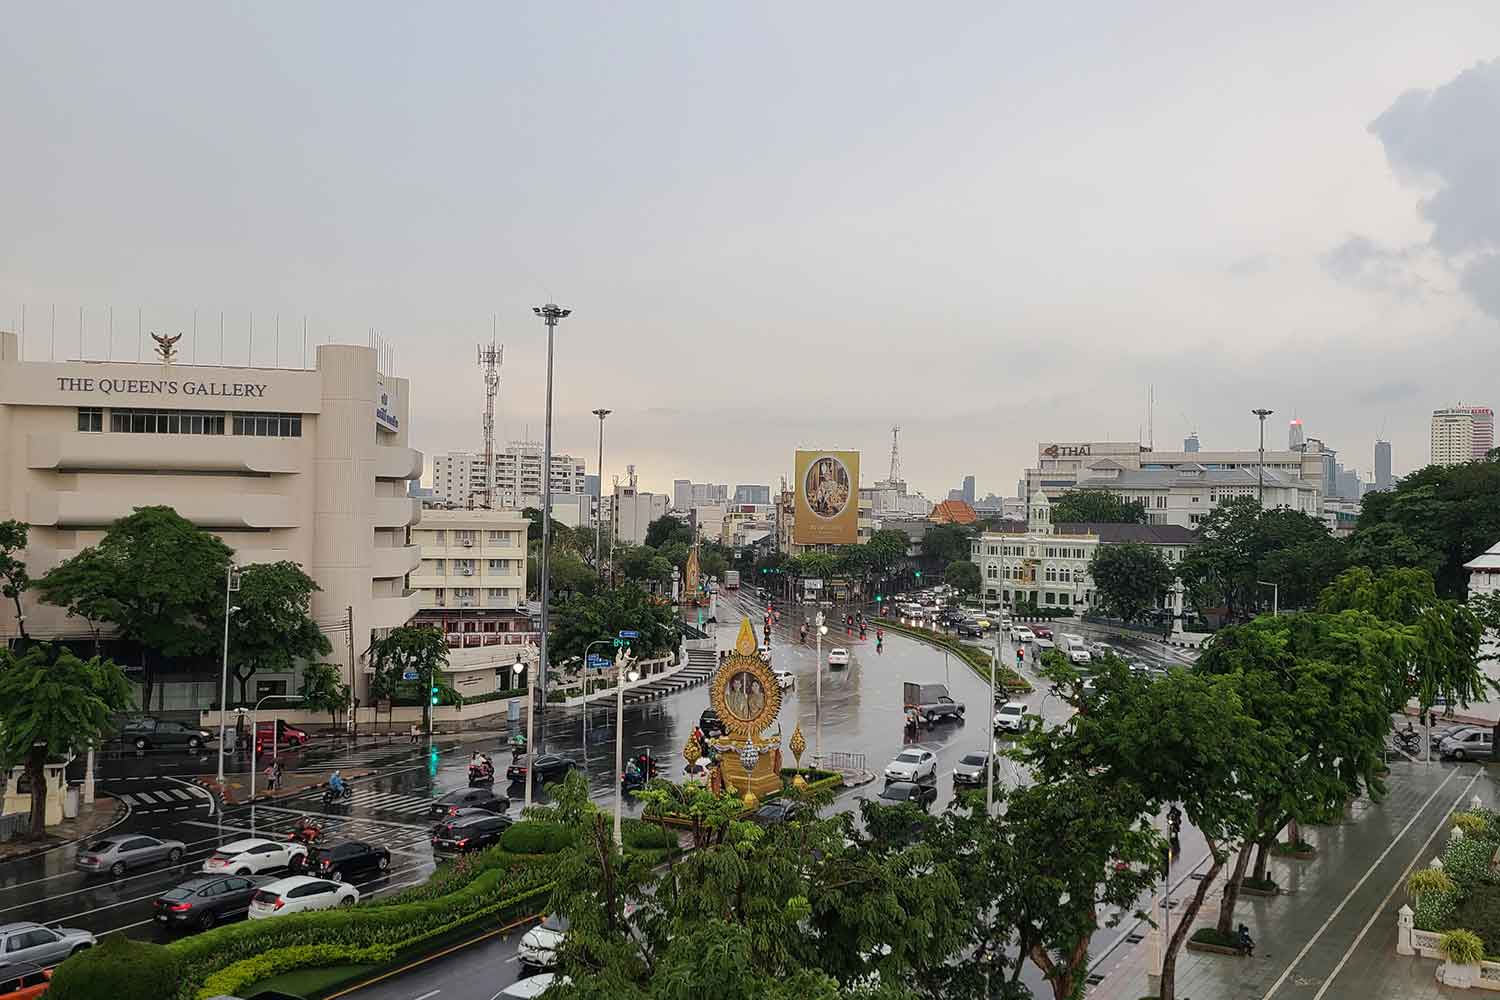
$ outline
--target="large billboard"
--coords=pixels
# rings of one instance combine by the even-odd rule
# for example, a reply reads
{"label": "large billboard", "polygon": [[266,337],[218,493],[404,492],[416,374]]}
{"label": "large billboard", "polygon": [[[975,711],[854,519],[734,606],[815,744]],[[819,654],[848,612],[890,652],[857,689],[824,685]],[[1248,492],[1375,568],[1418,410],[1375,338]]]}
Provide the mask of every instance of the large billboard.
{"label": "large billboard", "polygon": [[800,545],[817,544],[856,544],[858,535],[859,453],[852,451],[798,451],[795,458],[795,514],[793,542]]}

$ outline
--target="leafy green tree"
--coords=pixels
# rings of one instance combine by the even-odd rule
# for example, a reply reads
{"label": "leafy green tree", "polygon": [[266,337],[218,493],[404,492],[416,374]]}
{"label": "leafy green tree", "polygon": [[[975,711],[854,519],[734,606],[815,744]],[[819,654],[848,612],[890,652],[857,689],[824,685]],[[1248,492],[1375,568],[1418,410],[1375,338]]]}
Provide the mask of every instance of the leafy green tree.
{"label": "leafy green tree", "polygon": [[312,594],[320,589],[295,561],[280,562],[249,565],[240,572],[240,591],[233,595],[233,606],[237,608],[230,616],[229,658],[232,675],[239,685],[238,703],[247,704],[246,684],[257,671],[290,672],[298,661],[326,655],[331,651],[330,643],[310,617]]}
{"label": "leafy green tree", "polygon": [[[523,508],[523,516],[528,522],[528,542],[534,542],[539,544],[542,538],[542,518],[541,509],[534,507]],[[562,548],[569,547],[574,537],[573,530],[555,518],[551,518],[549,528],[549,535],[552,542]]]}
{"label": "leafy green tree", "polygon": [[200,529],[166,506],[143,507],[112,524],[101,541],[51,570],[35,584],[43,600],[92,621],[113,624],[121,638],[138,642],[143,648],[143,704],[149,705],[159,659],[217,652],[220,648],[224,587],[231,550],[216,537]]}
{"label": "leafy green tree", "polygon": [[685,547],[691,546],[694,540],[692,528],[684,522],[669,515],[665,515],[652,521],[648,526],[644,542],[646,546],[660,551],[674,542],[680,543]]}
{"label": "leafy green tree", "polygon": [[944,574],[944,582],[962,594],[972,595],[978,592],[982,583],[981,574],[978,566],[967,559],[951,563],[947,568]]}
{"label": "leafy green tree", "polygon": [[951,524],[929,526],[921,539],[920,549],[922,556],[928,567],[935,569],[943,568],[955,561],[971,557],[971,532],[963,526]]}
{"label": "leafy green tree", "polygon": [[705,550],[700,553],[700,570],[704,577],[721,580],[724,578],[724,573],[730,568],[729,561],[720,551],[709,550],[705,546]]}
{"label": "leafy green tree", "polygon": [[338,713],[347,710],[351,703],[349,686],[341,680],[341,671],[337,665],[330,663],[309,663],[304,666],[299,692],[303,708],[309,711],[329,713],[331,723],[335,723]]}
{"label": "leafy green tree", "polygon": [[1145,506],[1138,501],[1127,501],[1107,490],[1095,488],[1081,488],[1067,491],[1050,505],[1052,523],[1119,523],[1144,524],[1148,521]]}
{"label": "leafy green tree", "polygon": [[834,553],[813,551],[800,554],[792,559],[792,569],[797,577],[803,579],[826,579],[836,575],[838,571],[838,558]]}
{"label": "leafy green tree", "polygon": [[582,658],[589,644],[597,640],[611,638],[626,630],[639,631],[640,637],[631,643],[632,654],[638,658],[648,658],[676,651],[679,641],[677,622],[670,605],[633,584],[625,584],[613,589],[589,595],[576,594],[560,604],[554,612],[549,654],[552,663],[561,663],[574,658]]}
{"label": "leafy green tree", "polygon": [[1323,588],[1347,566],[1347,551],[1343,543],[1331,537],[1322,521],[1300,512],[1287,510],[1262,511],[1255,497],[1243,497],[1219,503],[1200,522],[1198,543],[1190,548],[1177,569],[1186,587],[1188,600],[1202,613],[1221,608],[1230,621],[1244,617],[1255,608],[1269,607],[1271,592],[1261,581],[1279,584],[1282,607],[1310,606]]}
{"label": "leafy green tree", "polygon": [[[453,695],[442,690],[448,686],[441,672],[447,667],[449,652],[447,641],[441,630],[431,625],[407,624],[393,629],[371,644],[369,656],[373,669],[370,688],[372,698],[418,697],[423,708],[423,728],[429,723],[430,709],[429,685],[440,686],[440,700],[451,700]],[[414,671],[418,677],[414,682],[401,679],[406,671]]]}
{"label": "leafy green tree", "polygon": [[17,520],[0,521],[0,594],[13,601],[20,635],[24,643],[28,638],[21,600],[23,594],[31,584],[26,565],[18,556],[25,551],[28,541],[29,525]]}
{"label": "leafy green tree", "polygon": [[1162,595],[1172,587],[1174,575],[1171,567],[1156,547],[1141,543],[1129,543],[1097,546],[1090,563],[1089,571],[1094,583],[1096,597],[1107,612],[1127,622],[1140,620],[1147,611],[1160,606]]}
{"label": "leafy green tree", "polygon": [[672,564],[649,546],[623,546],[616,549],[615,564],[625,579],[640,584],[661,584],[671,580]]}
{"label": "leafy green tree", "polygon": [[108,730],[112,716],[127,709],[131,703],[130,687],[123,673],[114,663],[97,658],[84,661],[68,650],[43,644],[31,646],[18,656],[0,650],[0,763],[7,769],[24,764],[32,795],[31,835],[39,838],[45,834],[46,791],[44,765],[50,759],[60,759],[86,751]]}
{"label": "leafy green tree", "polygon": [[1439,597],[1462,598],[1467,582],[1463,564],[1485,550],[1500,536],[1500,462],[1478,461],[1451,466],[1430,466],[1403,477],[1393,490],[1372,492],[1363,496],[1360,516],[1349,544],[1356,563],[1378,570],[1395,566],[1420,567],[1432,572]]}
{"label": "leafy green tree", "polygon": [[551,592],[554,600],[575,593],[591,593],[598,587],[598,577],[596,571],[580,556],[570,551],[562,551],[552,554],[549,570]]}
{"label": "leafy green tree", "polygon": [[869,554],[875,569],[881,572],[889,572],[906,560],[910,542],[908,534],[903,530],[891,528],[884,528],[873,533],[866,543],[864,548]]}

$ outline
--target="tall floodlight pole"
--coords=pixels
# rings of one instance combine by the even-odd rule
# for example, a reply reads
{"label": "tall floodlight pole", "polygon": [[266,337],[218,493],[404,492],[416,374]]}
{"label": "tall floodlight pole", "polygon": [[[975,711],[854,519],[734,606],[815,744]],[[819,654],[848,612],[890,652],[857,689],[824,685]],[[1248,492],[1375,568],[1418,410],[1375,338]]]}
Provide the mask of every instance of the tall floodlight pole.
{"label": "tall floodlight pole", "polygon": [[548,641],[550,591],[550,536],[551,504],[550,469],[551,453],[553,364],[555,331],[558,322],[570,315],[571,310],[549,303],[541,307],[534,307],[534,314],[543,319],[547,329],[547,364],[544,430],[544,450],[542,474],[543,495],[542,502],[542,560],[540,574],[541,601],[539,658],[538,663],[540,696],[542,704],[542,717],[538,744],[530,748],[532,753],[539,754],[545,750],[546,738],[545,706],[547,697]]}
{"label": "tall floodlight pole", "polygon": [[596,544],[594,556],[598,573],[602,580],[603,572],[603,555],[601,542],[602,534],[602,490],[603,484],[602,463],[604,419],[613,411],[603,408],[591,411],[599,420],[599,442],[598,451],[599,455],[597,468],[599,484],[598,495],[596,499]]}
{"label": "tall floodlight pole", "polygon": [[815,617],[816,631],[817,658],[815,678],[815,757],[818,767],[823,767],[823,757],[821,747],[821,735],[822,731],[821,714],[821,677],[823,670],[823,663],[821,651],[822,638],[827,632],[824,613],[820,610]]}
{"label": "tall floodlight pole", "polygon": [[996,686],[997,668],[1000,657],[1001,635],[1002,628],[996,627],[994,631],[990,676],[990,708],[986,714],[989,718],[987,726],[988,751],[985,756],[988,768],[986,787],[986,817],[993,815],[994,777],[997,765],[994,734],[994,704],[996,700]]}
{"label": "tall floodlight pole", "polygon": [[1264,436],[1265,422],[1266,418],[1274,413],[1272,409],[1258,408],[1251,411],[1259,418],[1260,426],[1259,460],[1258,471],[1258,500],[1263,511],[1264,509],[1264,457],[1265,449]]}
{"label": "tall floodlight pole", "polygon": [[232,593],[238,592],[240,583],[238,567],[231,563],[226,567],[225,603],[222,655],[220,718],[217,769],[217,780],[222,784],[225,779],[224,765],[227,711],[227,661],[229,634],[229,620],[232,613],[239,609],[231,605]]}

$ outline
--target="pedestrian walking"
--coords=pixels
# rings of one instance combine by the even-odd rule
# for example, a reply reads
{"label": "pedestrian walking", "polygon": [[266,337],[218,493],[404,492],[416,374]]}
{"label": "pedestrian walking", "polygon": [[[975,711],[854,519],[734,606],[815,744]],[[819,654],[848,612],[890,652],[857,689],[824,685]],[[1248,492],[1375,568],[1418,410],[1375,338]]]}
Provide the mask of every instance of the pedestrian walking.
{"label": "pedestrian walking", "polygon": [[414,722],[409,728],[410,745],[415,745],[419,742],[420,727]]}
{"label": "pedestrian walking", "polygon": [[265,769],[269,790],[274,792],[280,789],[282,778],[282,766],[279,760],[274,760],[271,765]]}

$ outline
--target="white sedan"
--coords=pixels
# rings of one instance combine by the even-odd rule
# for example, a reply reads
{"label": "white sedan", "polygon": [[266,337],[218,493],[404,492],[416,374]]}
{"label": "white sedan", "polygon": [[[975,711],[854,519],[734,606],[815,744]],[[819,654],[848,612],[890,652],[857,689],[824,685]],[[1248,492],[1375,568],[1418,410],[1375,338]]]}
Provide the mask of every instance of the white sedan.
{"label": "white sedan", "polygon": [[202,864],[201,871],[210,874],[256,875],[268,871],[290,868],[295,858],[307,856],[307,848],[301,843],[272,841],[262,838],[247,838],[223,845],[215,850]]}
{"label": "white sedan", "polygon": [[1012,640],[1023,643],[1031,643],[1035,641],[1036,637],[1030,628],[1024,625],[1017,625],[1012,628]]}
{"label": "white sedan", "polygon": [[828,654],[828,663],[830,667],[842,666],[847,667],[850,662],[850,656],[848,650],[842,647],[833,647]]}
{"label": "white sedan", "polygon": [[789,671],[783,670],[778,670],[774,672],[779,688],[786,689],[793,687],[795,683],[795,675]]}
{"label": "white sedan", "polygon": [[887,780],[916,782],[924,778],[935,779],[937,756],[932,751],[919,748],[913,748],[902,751],[885,769],[883,774]]}
{"label": "white sedan", "polygon": [[309,876],[292,876],[268,883],[255,892],[249,905],[248,918],[252,920],[288,914],[355,905],[361,895],[353,885]]}

